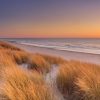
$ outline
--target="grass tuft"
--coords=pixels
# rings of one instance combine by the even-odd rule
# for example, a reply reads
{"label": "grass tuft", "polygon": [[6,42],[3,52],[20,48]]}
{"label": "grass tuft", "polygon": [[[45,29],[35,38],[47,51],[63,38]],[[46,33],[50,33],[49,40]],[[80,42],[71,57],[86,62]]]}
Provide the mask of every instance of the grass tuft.
{"label": "grass tuft", "polygon": [[9,68],[5,68],[4,72],[3,70],[2,77],[3,77],[1,81],[3,82],[2,85],[0,83],[0,95],[2,99],[5,98],[5,100],[54,100],[54,99],[53,95],[51,91],[49,91],[49,89],[44,82],[44,81],[41,75],[36,72],[32,73],[31,73],[19,68],[20,67],[15,66],[17,67]]}
{"label": "grass tuft", "polygon": [[57,84],[59,89],[66,99],[71,100],[100,100],[100,67],[99,65],[84,63],[76,61],[70,61],[65,64],[62,64],[60,67],[59,72],[57,78]]}
{"label": "grass tuft", "polygon": [[7,49],[20,51],[22,50],[6,42],[2,41],[0,41],[0,49]]}

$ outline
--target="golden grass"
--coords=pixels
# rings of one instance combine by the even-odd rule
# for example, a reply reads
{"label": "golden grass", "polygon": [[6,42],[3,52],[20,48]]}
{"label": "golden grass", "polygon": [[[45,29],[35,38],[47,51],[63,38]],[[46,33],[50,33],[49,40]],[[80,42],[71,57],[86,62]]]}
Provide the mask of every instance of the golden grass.
{"label": "golden grass", "polygon": [[28,61],[29,65],[29,69],[35,69],[40,72],[46,72],[50,71],[51,66],[50,65],[43,57],[37,54],[33,54],[33,56],[31,53],[30,59]]}
{"label": "golden grass", "polygon": [[12,45],[7,43],[8,42],[0,41],[0,49],[6,49],[17,50],[19,51],[22,50]]}
{"label": "golden grass", "polygon": [[37,70],[39,72],[45,73],[49,71],[51,67],[49,63],[41,56],[36,54],[31,54],[24,51],[20,51],[10,50],[3,49],[1,50],[0,51],[0,64],[3,65],[11,65],[15,64],[18,65],[27,64],[28,65],[28,69],[31,70]]}
{"label": "golden grass", "polygon": [[12,59],[14,58],[9,55],[4,51],[1,51],[0,49],[0,67],[5,67],[3,66],[7,67],[5,66],[11,66],[16,65],[16,63],[14,59]]}
{"label": "golden grass", "polygon": [[[49,88],[48,87],[45,83],[44,78],[43,80],[42,74],[38,73],[39,72],[48,72],[50,69],[50,65],[42,56],[35,54],[31,54],[19,49],[14,48],[13,46],[3,42],[4,43],[0,43],[0,68],[1,66],[0,73],[0,78],[1,82],[0,87],[0,100],[4,100],[2,99],[9,100],[55,100],[53,95]],[[21,68],[19,65],[24,64],[22,63],[28,64],[28,69],[32,69],[34,71],[27,70],[27,71]]]}
{"label": "golden grass", "polygon": [[8,54],[11,56],[12,56],[16,63],[19,64],[27,63],[28,60],[30,56],[29,53],[28,53],[24,51],[12,51]]}
{"label": "golden grass", "polygon": [[16,66],[17,67],[9,68],[5,68],[5,70],[3,70],[2,74],[2,78],[3,79],[0,81],[4,83],[0,84],[0,95],[2,99],[3,100],[4,97],[5,99],[6,100],[54,100],[54,97],[51,91],[49,91],[49,89],[44,82],[44,81],[41,75],[36,72],[32,73],[25,71],[21,69]]}
{"label": "golden grass", "polygon": [[[28,68],[30,69],[34,69],[40,72],[48,72],[50,70],[50,66],[53,64],[61,64],[67,61],[65,61],[65,60],[59,57],[55,57],[47,55],[37,54],[32,54],[25,52],[25,51],[13,46],[12,45],[5,42],[0,41],[0,47],[2,47],[2,49],[0,49],[0,53],[2,54],[6,54],[3,56],[6,56],[1,58],[6,58],[6,60],[2,60],[6,62],[13,63],[13,62],[19,65],[24,64],[22,63],[28,64]],[[10,61],[6,61],[9,59],[11,59]],[[12,59],[12,62],[11,61]]]}
{"label": "golden grass", "polygon": [[[46,73],[50,71],[52,65],[55,64],[59,66],[59,70],[57,78],[57,85],[59,89],[66,99],[67,100],[100,100],[100,67],[99,65],[84,63],[76,61],[67,61],[59,57],[54,57],[49,55],[41,54],[32,54],[13,46],[12,45],[5,42],[0,42],[0,83],[0,100],[3,100],[4,97],[7,100],[55,100],[53,95],[52,92],[45,83],[44,79],[43,78],[43,73]],[[28,70],[24,70],[21,66],[23,64],[27,64],[28,66]]]}
{"label": "golden grass", "polygon": [[66,99],[71,100],[100,100],[100,66],[92,64],[84,63],[75,61],[71,61],[61,66],[60,67],[59,72],[57,78],[57,84],[60,91],[62,92]]}
{"label": "golden grass", "polygon": [[94,65],[89,68],[84,69],[86,68],[81,69],[83,70],[79,76],[76,81],[76,84],[79,88],[81,92],[84,92],[84,100],[100,100],[100,67],[99,69],[100,66],[94,66]]}
{"label": "golden grass", "polygon": [[13,51],[9,53],[10,57],[11,55],[15,61],[18,65],[23,64],[27,64],[28,65],[28,69],[33,70],[37,70],[39,72],[48,72],[50,69],[50,65],[42,56],[35,54],[31,54],[24,51]]}
{"label": "golden grass", "polygon": [[50,56],[51,55],[40,54],[38,53],[36,54],[41,56],[47,61],[51,64],[57,64],[57,65],[61,64],[66,63],[66,60],[60,57]]}

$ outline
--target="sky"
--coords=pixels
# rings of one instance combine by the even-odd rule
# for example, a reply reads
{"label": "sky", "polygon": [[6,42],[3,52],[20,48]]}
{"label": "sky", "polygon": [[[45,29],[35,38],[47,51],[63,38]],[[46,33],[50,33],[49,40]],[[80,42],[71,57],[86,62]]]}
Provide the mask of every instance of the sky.
{"label": "sky", "polygon": [[100,38],[100,0],[0,0],[0,38],[22,38],[26,37],[35,38]]}

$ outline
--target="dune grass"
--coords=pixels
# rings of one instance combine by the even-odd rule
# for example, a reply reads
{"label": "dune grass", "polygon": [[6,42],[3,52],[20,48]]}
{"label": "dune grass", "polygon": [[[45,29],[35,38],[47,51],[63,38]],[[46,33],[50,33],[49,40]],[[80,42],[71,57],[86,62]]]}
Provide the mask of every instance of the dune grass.
{"label": "dune grass", "polygon": [[45,73],[50,71],[51,66],[42,56],[35,54],[32,55],[31,53],[30,59],[28,61],[29,65],[28,68],[31,69],[35,69],[40,72],[45,72]]}
{"label": "dune grass", "polygon": [[21,49],[14,46],[6,42],[2,41],[0,41],[0,49],[5,49],[16,50],[20,51]]}
{"label": "dune grass", "polygon": [[[50,89],[46,84],[44,80],[44,75],[50,71],[52,67],[52,65],[57,65],[59,68],[59,70],[56,81],[57,82],[57,86],[58,88],[65,98],[65,100],[100,100],[100,66],[98,65],[86,63],[84,63],[77,61],[67,61],[62,58],[58,57],[54,57],[49,55],[41,54],[36,53],[36,54],[29,53],[14,46],[5,42],[0,42],[0,100],[45,100],[55,100],[53,93]],[[21,67],[23,64],[27,64],[27,70],[25,70]]]}
{"label": "dune grass", "polygon": [[93,65],[89,68],[90,67],[85,68],[87,69],[83,68],[80,74],[75,83],[78,87],[80,90],[80,92],[84,92],[84,100],[100,100],[100,66]]}
{"label": "dune grass", "polygon": [[24,51],[24,50],[9,49],[7,49],[13,47],[11,44],[10,47],[9,46],[9,44],[5,43],[2,42],[1,45],[2,43],[7,45],[5,46],[9,48],[7,48],[4,48],[0,49],[0,61],[2,65],[6,65],[4,64],[8,65],[15,64],[20,65],[27,64],[27,68],[30,70],[37,70],[39,72],[45,73],[49,71],[50,69],[50,64],[47,62],[49,61],[47,61],[41,56],[37,54],[32,54]]}
{"label": "dune grass", "polygon": [[100,100],[100,66],[93,64],[84,63],[76,61],[71,61],[67,62],[68,63],[61,65],[63,66],[60,66],[59,72],[57,78],[57,84],[59,89],[62,93],[66,99],[71,100]]}
{"label": "dune grass", "polygon": [[17,67],[9,68],[5,68],[2,73],[2,78],[1,82],[2,82],[4,83],[0,84],[0,96],[1,100],[4,100],[2,99],[7,100],[54,100],[54,97],[52,93],[46,84],[45,84],[43,79],[41,75],[35,71],[33,72],[35,73],[30,73],[28,70],[28,72],[16,66]]}
{"label": "dune grass", "polygon": [[47,61],[51,64],[56,64],[57,65],[62,64],[68,62],[66,60],[60,57],[50,56],[52,55],[40,54],[38,53],[36,54],[41,56]]}
{"label": "dune grass", "polygon": [[[35,54],[31,54],[22,50],[12,48],[11,44],[9,48],[9,44],[6,43],[6,46],[1,46],[0,44],[0,68],[1,66],[0,73],[0,100],[33,100],[55,100],[51,90],[49,88],[45,83],[42,73],[39,73],[40,71],[43,72],[45,71],[46,72],[50,70],[50,65],[42,56]],[[30,70],[25,70],[18,65],[24,64],[22,63],[24,63],[28,64],[28,69]],[[30,71],[31,70],[33,71]]]}
{"label": "dune grass", "polygon": [[29,58],[29,53],[28,53],[24,51],[12,51],[8,54],[11,56],[12,56],[16,63],[20,65],[20,64],[27,63],[27,62]]}
{"label": "dune grass", "polygon": [[0,68],[3,68],[4,67],[16,65],[16,63],[12,56],[8,55],[5,50],[1,51],[3,50],[0,50]]}
{"label": "dune grass", "polygon": [[11,56],[12,56],[15,61],[18,65],[27,64],[27,68],[30,70],[37,70],[39,72],[48,72],[50,69],[50,65],[42,56],[35,54],[28,53],[24,51],[14,51],[8,54]]}

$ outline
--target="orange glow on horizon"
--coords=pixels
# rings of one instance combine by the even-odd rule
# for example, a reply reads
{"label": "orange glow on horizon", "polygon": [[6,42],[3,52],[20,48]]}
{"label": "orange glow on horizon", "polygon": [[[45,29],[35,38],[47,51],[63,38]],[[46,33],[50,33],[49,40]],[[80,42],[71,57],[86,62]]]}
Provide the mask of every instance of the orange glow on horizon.
{"label": "orange glow on horizon", "polygon": [[85,24],[87,23],[82,24],[84,23],[79,24],[75,23],[67,23],[66,21],[62,23],[60,22],[53,23],[51,22],[45,23],[41,23],[41,22],[37,24],[36,23],[32,24],[34,23],[25,23],[24,25],[21,23],[13,23],[9,25],[11,26],[7,25],[6,24],[6,29],[1,27],[0,31],[0,35],[3,37],[30,37],[41,38],[39,37],[44,38],[49,38],[47,37],[54,38],[52,37],[61,38],[65,37],[68,38],[66,37],[71,38],[96,38],[100,37],[100,28],[98,24],[99,23]]}

